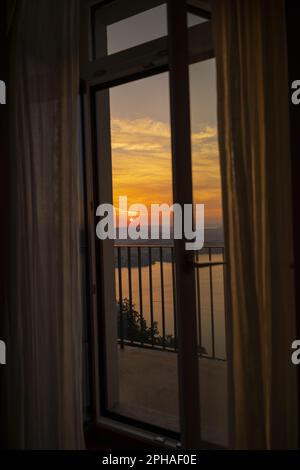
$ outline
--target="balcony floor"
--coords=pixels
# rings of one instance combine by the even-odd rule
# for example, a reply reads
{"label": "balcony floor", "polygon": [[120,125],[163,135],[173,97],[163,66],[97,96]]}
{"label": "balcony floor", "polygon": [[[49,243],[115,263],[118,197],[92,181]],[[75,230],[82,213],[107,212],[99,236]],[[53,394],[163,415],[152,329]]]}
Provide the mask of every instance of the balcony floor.
{"label": "balcony floor", "polygon": [[[119,349],[118,355],[119,369],[119,400],[118,405],[114,407],[114,411],[126,416],[175,431],[179,431],[178,410],[177,357],[175,353],[158,351],[135,347],[125,346],[124,350]],[[202,436],[202,440],[226,447],[228,441],[227,424],[228,419],[227,400],[227,363],[223,361],[199,358]]]}

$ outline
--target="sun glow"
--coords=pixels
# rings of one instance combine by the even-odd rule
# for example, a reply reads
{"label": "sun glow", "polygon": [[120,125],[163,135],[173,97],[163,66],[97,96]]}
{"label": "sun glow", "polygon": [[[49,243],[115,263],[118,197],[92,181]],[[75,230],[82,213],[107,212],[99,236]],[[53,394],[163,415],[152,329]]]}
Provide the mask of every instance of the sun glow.
{"label": "sun glow", "polygon": [[[147,117],[140,117],[136,119],[111,119],[112,143],[113,184],[114,202],[116,207],[119,196],[124,195],[128,196],[128,205],[139,203],[143,204],[150,208],[151,204],[159,204],[163,203],[172,204],[172,177],[171,154],[171,138],[169,124],[165,122],[151,120]],[[216,128],[209,126],[201,125],[192,135],[192,151],[194,203],[205,203],[205,218],[208,223],[218,224],[221,220],[221,205],[219,160]],[[130,210],[127,216],[131,222],[137,214]]]}

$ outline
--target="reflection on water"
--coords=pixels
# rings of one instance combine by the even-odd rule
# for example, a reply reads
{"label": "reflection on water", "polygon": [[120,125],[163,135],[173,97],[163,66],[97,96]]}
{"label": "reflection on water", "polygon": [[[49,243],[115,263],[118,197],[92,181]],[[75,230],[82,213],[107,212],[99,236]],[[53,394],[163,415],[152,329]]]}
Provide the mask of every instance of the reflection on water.
{"label": "reflection on water", "polygon": [[[225,319],[223,266],[214,266],[212,269],[212,282],[210,282],[209,268],[203,268],[198,270],[199,276],[199,288],[196,292],[200,292],[200,307],[198,301],[198,322],[201,317],[201,344],[206,350],[208,355],[212,355],[212,314],[213,316],[215,351],[215,356],[222,359],[226,359],[225,334]],[[166,335],[170,334],[174,336],[174,311],[172,273],[172,263],[168,262],[163,262],[163,277]],[[162,332],[162,292],[160,263],[156,262],[152,267],[153,318],[157,323],[159,331]],[[143,266],[141,269],[142,291],[142,303],[143,315],[150,327],[150,295],[149,266]],[[135,306],[135,310],[140,311],[139,280],[138,267],[131,267],[132,289],[132,302]],[[121,268],[122,286],[122,298],[129,298],[128,268]],[[115,270],[116,284],[116,294],[118,300],[119,296],[118,286],[119,284],[118,273],[118,269]],[[213,262],[222,261],[222,254],[213,254]],[[199,261],[208,261],[208,256],[205,254],[199,256]],[[212,296],[211,294],[210,285],[212,285]],[[190,314],[187,310],[186,315]]]}

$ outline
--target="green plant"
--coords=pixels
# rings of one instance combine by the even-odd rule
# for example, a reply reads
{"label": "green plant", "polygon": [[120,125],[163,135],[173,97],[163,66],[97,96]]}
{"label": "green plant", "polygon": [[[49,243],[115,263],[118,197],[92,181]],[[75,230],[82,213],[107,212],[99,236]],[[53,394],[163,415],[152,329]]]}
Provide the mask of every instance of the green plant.
{"label": "green plant", "polygon": [[[130,304],[130,300],[127,298],[123,298],[121,308],[119,304],[118,315],[118,337],[122,340],[131,341],[143,344],[151,344],[155,346],[162,347],[169,349],[177,349],[177,342],[175,336],[167,333],[164,338],[160,334],[157,323],[155,320],[152,326],[148,326],[146,321],[135,308],[135,304]],[[208,354],[203,346],[198,345],[198,353],[202,355]]]}
{"label": "green plant", "polygon": [[137,342],[142,343],[152,343],[152,339],[154,344],[159,335],[158,327],[157,326],[157,322],[153,322],[153,326],[148,326],[146,320],[140,316],[139,312],[135,308],[135,304],[130,305],[129,299],[125,298],[122,301],[121,309],[119,306],[118,313],[118,336],[123,339]]}

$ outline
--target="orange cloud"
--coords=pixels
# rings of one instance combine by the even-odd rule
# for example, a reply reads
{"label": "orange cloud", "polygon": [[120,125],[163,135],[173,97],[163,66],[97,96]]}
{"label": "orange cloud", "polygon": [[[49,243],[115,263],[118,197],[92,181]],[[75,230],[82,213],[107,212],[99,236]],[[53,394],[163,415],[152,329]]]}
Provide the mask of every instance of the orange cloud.
{"label": "orange cloud", "polygon": [[[135,203],[143,203],[148,207],[153,203],[172,203],[172,189],[171,140],[170,127],[168,123],[152,120],[146,116],[131,120],[121,119],[111,119],[113,181],[114,205],[118,206],[118,197],[125,194],[128,198],[128,205]],[[221,223],[221,208],[220,175],[217,139],[217,133],[215,128],[207,126],[200,126],[192,133],[192,156],[194,203],[205,203],[205,214],[206,222]]]}

